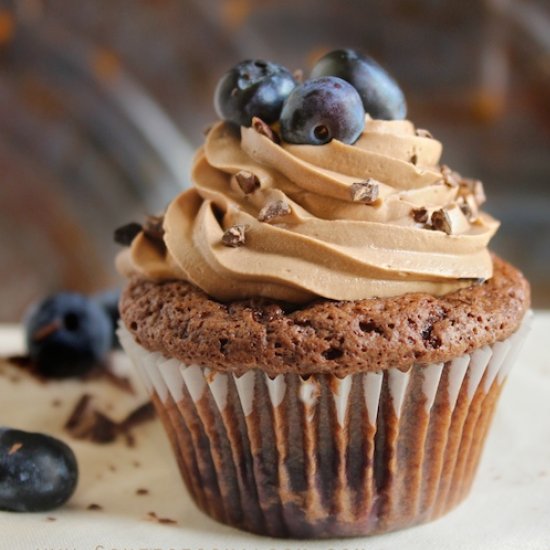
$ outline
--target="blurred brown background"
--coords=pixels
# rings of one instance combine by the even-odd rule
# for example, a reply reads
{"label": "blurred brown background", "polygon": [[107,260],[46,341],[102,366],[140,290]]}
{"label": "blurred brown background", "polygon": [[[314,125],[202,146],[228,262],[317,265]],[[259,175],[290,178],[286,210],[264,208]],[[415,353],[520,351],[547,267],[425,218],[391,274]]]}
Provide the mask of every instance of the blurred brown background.
{"label": "blurred brown background", "polygon": [[84,2],[65,0],[0,1],[0,321],[16,321],[31,301],[49,292],[65,288],[93,291],[120,283],[111,264],[117,248],[112,242],[112,228],[161,209],[180,187],[187,185],[189,164],[193,149],[202,142],[202,130],[213,120],[212,93],[218,77],[235,62],[248,57],[268,58],[293,68],[308,69],[323,52],[336,47],[355,47],[372,55],[395,75],[407,94],[410,117],[418,126],[428,128],[445,144],[444,161],[464,174],[483,179],[489,198],[486,208],[504,222],[492,247],[520,266],[533,283],[535,307],[550,307],[550,3],[546,0],[445,1],[441,0],[300,0],[91,0]]}

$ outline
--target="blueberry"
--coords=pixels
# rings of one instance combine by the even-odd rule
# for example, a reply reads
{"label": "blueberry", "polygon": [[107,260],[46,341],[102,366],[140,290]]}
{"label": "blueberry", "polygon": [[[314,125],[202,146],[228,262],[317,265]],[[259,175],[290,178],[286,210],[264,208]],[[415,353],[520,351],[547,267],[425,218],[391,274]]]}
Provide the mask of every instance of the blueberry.
{"label": "blueberry", "polygon": [[92,297],[107,314],[111,322],[111,347],[116,349],[120,347],[116,333],[120,316],[119,308],[118,306],[121,292],[120,289],[111,289],[111,290],[100,292]]}
{"label": "blueberry", "polygon": [[348,83],[338,77],[322,77],[313,80],[309,80],[298,86],[291,92],[284,105],[280,120],[282,137],[286,141],[291,143],[320,145],[336,139],[349,144],[356,142],[364,127],[365,114],[361,100],[356,90]]}
{"label": "blueberry", "polygon": [[25,321],[26,342],[29,355],[38,372],[47,377],[59,377],[79,376],[90,370],[103,359],[110,348],[112,337],[111,322],[106,312],[95,302],[77,293],[62,292],[49,297],[32,308]]}
{"label": "blueberry", "polygon": [[75,490],[78,479],[78,467],[74,453],[65,443],[44,434],[27,432],[6,428],[0,428],[0,509],[19,512],[33,512],[46,511],[60,506],[68,500]]}
{"label": "blueberry", "polygon": [[371,58],[361,54],[351,49],[342,49],[332,51],[319,60],[314,67],[311,74],[312,79],[323,76],[336,76],[345,80],[354,86],[361,97],[365,111],[374,118],[388,120],[405,118],[407,111],[406,102],[402,91],[394,79],[377,63]]}
{"label": "blueberry", "polygon": [[261,118],[265,123],[271,123],[277,121],[284,101],[296,85],[296,81],[290,72],[284,67],[275,63],[261,60],[246,60],[241,62],[224,74],[218,83],[215,91],[214,102],[216,111],[221,118],[242,126],[250,126],[254,116]]}

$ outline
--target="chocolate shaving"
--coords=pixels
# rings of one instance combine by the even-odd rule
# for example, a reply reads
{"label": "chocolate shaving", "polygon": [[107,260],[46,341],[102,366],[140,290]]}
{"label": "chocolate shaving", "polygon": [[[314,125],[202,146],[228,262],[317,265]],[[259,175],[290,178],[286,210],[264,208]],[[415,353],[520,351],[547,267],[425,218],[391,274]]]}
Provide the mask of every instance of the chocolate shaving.
{"label": "chocolate shaving", "polygon": [[227,229],[224,233],[222,237],[222,242],[225,246],[230,247],[239,247],[245,245],[245,234],[247,229],[247,225],[233,225]]}
{"label": "chocolate shaving", "polygon": [[118,244],[125,246],[130,246],[135,237],[142,231],[142,226],[135,222],[131,222],[114,230],[114,241]]}
{"label": "chocolate shaving", "polygon": [[425,224],[428,222],[429,218],[429,214],[428,210],[424,207],[419,207],[421,208],[412,209],[410,213],[411,217],[413,218],[416,223]]}
{"label": "chocolate shaving", "polygon": [[70,435],[76,439],[88,440],[100,444],[108,443],[114,441],[118,435],[127,435],[129,430],[144,422],[151,420],[154,416],[154,409],[150,402],[141,405],[134,410],[130,412],[124,420],[118,423],[110,418],[105,414],[95,408],[92,404],[92,396],[89,394],[83,394],[77,403],[65,424],[64,428]]}
{"label": "chocolate shaving", "polygon": [[234,176],[237,182],[243,193],[248,194],[252,193],[260,187],[260,182],[257,176],[251,172],[246,170],[241,170]]}
{"label": "chocolate shaving", "polygon": [[350,191],[351,197],[354,202],[360,202],[366,204],[372,204],[377,200],[379,193],[379,182],[369,177],[366,181],[353,183],[350,187]]}
{"label": "chocolate shaving", "polygon": [[129,413],[123,421],[119,423],[119,429],[123,431],[127,431],[141,424],[154,419],[155,417],[155,412],[153,404],[149,401],[139,406]]}
{"label": "chocolate shaving", "polygon": [[149,490],[144,488],[138,488],[136,491],[136,495],[138,495],[140,496],[149,494]]}
{"label": "chocolate shaving", "polygon": [[433,139],[433,136],[428,130],[420,128],[417,128],[415,132],[416,136],[426,138]]}
{"label": "chocolate shaving", "polygon": [[446,165],[441,165],[440,169],[442,174],[444,183],[450,187],[458,187],[462,179],[459,173],[451,169]]}
{"label": "chocolate shaving", "polygon": [[280,139],[277,133],[266,123],[258,117],[252,117],[252,128],[260,134],[266,137],[276,144],[280,144]]}
{"label": "chocolate shaving", "polygon": [[258,216],[258,220],[261,222],[269,222],[277,218],[283,217],[291,213],[291,208],[289,204],[282,200],[277,200],[269,203],[261,209]]}

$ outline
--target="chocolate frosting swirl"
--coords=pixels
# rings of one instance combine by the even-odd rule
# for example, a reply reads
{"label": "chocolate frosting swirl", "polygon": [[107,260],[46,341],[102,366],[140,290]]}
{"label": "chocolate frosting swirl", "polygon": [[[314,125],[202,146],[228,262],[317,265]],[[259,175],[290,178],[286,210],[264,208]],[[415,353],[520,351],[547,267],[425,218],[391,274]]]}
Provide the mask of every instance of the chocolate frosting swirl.
{"label": "chocolate frosting swirl", "polygon": [[[175,198],[166,211],[164,219],[164,247],[160,247],[141,233],[118,259],[119,269],[125,274],[137,273],[152,279],[182,278],[191,282],[213,297],[223,301],[259,296],[299,303],[318,297],[340,300],[398,296],[408,292],[424,292],[441,295],[471,284],[473,279],[486,279],[492,277],[492,261],[486,246],[500,224],[484,212],[472,217],[459,203],[463,198],[463,186],[450,182],[439,165],[442,148],[439,141],[419,134],[410,121],[378,121],[367,117],[364,132],[355,144],[348,145],[335,140],[323,146],[278,144],[253,128],[236,129],[225,123],[219,123],[209,132],[205,144],[197,153],[192,171],[193,187]],[[452,226],[446,231],[434,230],[415,220],[410,212],[425,208],[428,218],[433,211],[444,209],[452,211]],[[352,193],[354,184],[368,182],[377,188],[378,194],[369,205]],[[237,225],[244,236],[234,247],[228,245],[223,233]],[[242,178],[253,184],[243,187]]]}

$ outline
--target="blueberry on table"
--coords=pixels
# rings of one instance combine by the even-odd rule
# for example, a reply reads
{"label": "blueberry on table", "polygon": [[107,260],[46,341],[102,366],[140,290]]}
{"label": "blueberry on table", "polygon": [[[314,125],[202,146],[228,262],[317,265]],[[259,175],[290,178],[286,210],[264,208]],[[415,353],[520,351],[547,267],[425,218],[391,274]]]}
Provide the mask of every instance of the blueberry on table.
{"label": "blueberry on table", "polygon": [[0,510],[23,512],[35,512],[51,510],[64,504],[74,492],[78,479],[78,468],[75,456],[71,449],[63,442],[44,434],[27,432],[8,428],[0,428]]}
{"label": "blueberry on table", "polygon": [[407,109],[404,94],[395,80],[377,63],[371,58],[351,49],[342,49],[332,51],[320,59],[312,69],[311,78],[315,78],[323,76],[336,76],[350,83],[358,92],[362,100],[365,111],[373,118],[389,120],[406,118]]}
{"label": "blueberry on table", "polygon": [[365,120],[365,113],[361,99],[355,88],[345,81],[336,77],[322,77],[313,80],[309,80],[298,86],[292,91],[284,104],[280,119],[281,131],[284,140],[291,143],[320,145],[336,139],[348,144],[352,144],[357,140],[364,128]]}
{"label": "blueberry on table", "polygon": [[296,84],[296,80],[286,68],[276,63],[260,60],[246,60],[241,62],[224,74],[218,83],[215,91],[214,100],[215,109],[221,118],[239,125],[250,127],[253,117],[258,117],[267,123],[275,122],[279,117],[283,103]]}
{"label": "blueberry on table", "polygon": [[121,293],[120,289],[112,289],[95,294],[92,298],[107,314],[111,322],[111,348],[115,348],[120,347],[116,333],[120,316],[119,308],[118,306]]}
{"label": "blueberry on table", "polygon": [[77,293],[61,292],[47,298],[32,308],[25,321],[25,333],[28,352],[32,362],[40,374],[47,377],[61,378],[85,374],[104,358],[111,346],[112,338],[112,326],[108,314],[95,302]]}

